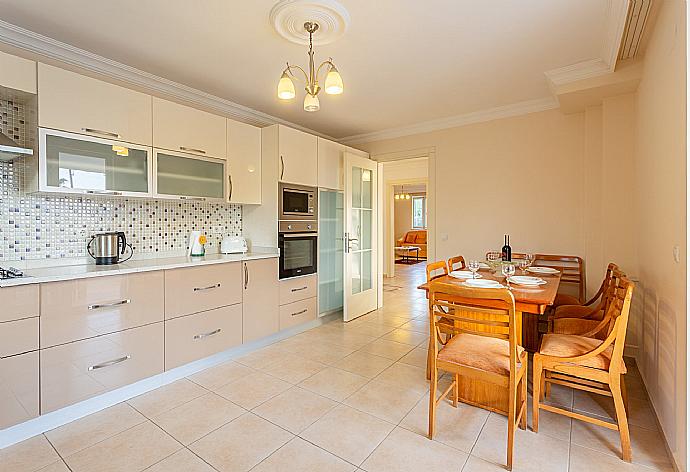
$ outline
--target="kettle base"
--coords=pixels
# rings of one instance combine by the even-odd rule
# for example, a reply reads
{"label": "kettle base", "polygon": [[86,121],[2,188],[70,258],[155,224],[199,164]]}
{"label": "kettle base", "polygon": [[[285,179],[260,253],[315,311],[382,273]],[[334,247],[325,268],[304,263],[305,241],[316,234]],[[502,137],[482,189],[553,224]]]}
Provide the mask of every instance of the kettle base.
{"label": "kettle base", "polygon": [[95,257],[95,264],[98,265],[110,265],[117,264],[120,257],[116,256],[111,256],[113,257]]}

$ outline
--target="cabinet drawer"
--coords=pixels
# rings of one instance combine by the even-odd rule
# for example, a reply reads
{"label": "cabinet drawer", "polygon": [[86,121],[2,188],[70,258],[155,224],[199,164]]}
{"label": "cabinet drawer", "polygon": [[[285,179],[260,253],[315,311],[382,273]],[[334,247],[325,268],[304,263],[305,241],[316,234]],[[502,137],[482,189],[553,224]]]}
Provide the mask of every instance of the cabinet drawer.
{"label": "cabinet drawer", "polygon": [[151,96],[129,89],[59,68],[40,63],[38,64],[39,126],[125,141],[138,144],[152,145],[152,113]]}
{"label": "cabinet drawer", "polygon": [[153,97],[153,131],[154,147],[178,151],[188,152],[192,154],[226,159],[226,118],[193,108],[158,98]]}
{"label": "cabinet drawer", "polygon": [[316,275],[311,275],[292,279],[280,280],[280,304],[283,305],[314,297],[317,295],[317,279]]}
{"label": "cabinet drawer", "polygon": [[151,325],[41,350],[40,368],[41,378],[41,412],[44,414],[137,381],[163,372],[164,364],[164,325],[160,322]]}
{"label": "cabinet drawer", "polygon": [[162,270],[142,273],[99,277],[41,284],[41,347],[43,348],[131,328],[163,320],[164,306],[164,278]]}
{"label": "cabinet drawer", "polygon": [[37,417],[39,413],[39,355],[38,351],[0,359],[0,430],[28,420]]}
{"label": "cabinet drawer", "polygon": [[165,369],[168,370],[211,355],[242,344],[242,304],[238,304],[165,321]]}
{"label": "cabinet drawer", "polygon": [[35,317],[14,321],[0,323],[0,357],[5,357],[36,350],[38,349],[39,317]]}
{"label": "cabinet drawer", "polygon": [[242,282],[241,263],[237,262],[170,270],[165,271],[165,279],[166,319],[213,309],[242,302]]}
{"label": "cabinet drawer", "polygon": [[4,287],[0,288],[0,306],[3,308],[0,311],[0,322],[8,321],[37,316],[39,315],[39,284],[24,285],[11,287]]}
{"label": "cabinet drawer", "polygon": [[317,313],[316,298],[312,298],[299,301],[286,305],[280,306],[280,328],[281,330],[313,320],[317,319]]}

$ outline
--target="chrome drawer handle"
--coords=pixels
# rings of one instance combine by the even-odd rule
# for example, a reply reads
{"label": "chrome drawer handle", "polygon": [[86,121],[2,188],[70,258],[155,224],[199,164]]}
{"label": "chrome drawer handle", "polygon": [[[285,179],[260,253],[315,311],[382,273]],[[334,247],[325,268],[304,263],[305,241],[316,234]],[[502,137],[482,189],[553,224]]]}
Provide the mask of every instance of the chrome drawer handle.
{"label": "chrome drawer handle", "polygon": [[100,130],[92,128],[81,128],[84,132],[88,133],[101,135],[110,137],[119,138],[121,137],[118,133]]}
{"label": "chrome drawer handle", "polygon": [[202,149],[191,148],[182,146],[180,146],[179,149],[183,151],[192,152],[202,154],[206,154],[206,151]]}
{"label": "chrome drawer handle", "polygon": [[100,191],[92,190],[88,190],[84,192],[88,194],[101,195],[122,195],[122,192],[114,191]]}
{"label": "chrome drawer handle", "polygon": [[197,340],[212,336],[221,332],[222,330],[223,329],[219,328],[215,330],[207,333],[198,334],[194,336],[193,337],[194,340]]}
{"label": "chrome drawer handle", "polygon": [[105,308],[119,306],[128,304],[132,303],[130,299],[125,299],[121,300],[109,303],[95,304],[89,305],[87,309],[92,310],[103,308]]}
{"label": "chrome drawer handle", "polygon": [[307,312],[308,310],[309,309],[304,309],[300,311],[295,313],[292,313],[291,316],[296,316]]}
{"label": "chrome drawer handle", "polygon": [[126,355],[120,358],[108,361],[88,367],[88,371],[91,371],[107,367],[121,363],[131,359],[131,355]]}
{"label": "chrome drawer handle", "polygon": [[192,290],[196,292],[201,291],[212,290],[210,289],[220,288],[222,284],[218,283],[216,284],[204,287],[196,287]]}
{"label": "chrome drawer handle", "polygon": [[305,286],[300,288],[295,288],[291,289],[291,292],[295,292],[307,289],[309,287]]}

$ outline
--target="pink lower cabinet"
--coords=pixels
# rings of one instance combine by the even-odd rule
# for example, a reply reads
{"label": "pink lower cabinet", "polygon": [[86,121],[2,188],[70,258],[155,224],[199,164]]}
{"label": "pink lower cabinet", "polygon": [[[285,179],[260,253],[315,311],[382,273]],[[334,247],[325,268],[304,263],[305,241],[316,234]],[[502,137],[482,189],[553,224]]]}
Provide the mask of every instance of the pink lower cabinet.
{"label": "pink lower cabinet", "polygon": [[317,307],[316,298],[308,298],[310,299],[303,300],[280,306],[280,330],[282,330],[317,319]]}
{"label": "pink lower cabinet", "polygon": [[37,417],[39,413],[39,378],[38,374],[39,364],[39,355],[37,351],[6,357],[0,359],[0,430],[28,420]]}
{"label": "pink lower cabinet", "polygon": [[279,297],[278,262],[277,258],[243,261],[243,342],[246,343],[279,332]]}
{"label": "pink lower cabinet", "polygon": [[237,304],[165,321],[165,338],[166,342],[165,357],[165,369],[168,370],[231,348],[242,344],[242,304]]}
{"label": "pink lower cabinet", "polygon": [[177,317],[209,310],[242,302],[242,274],[240,262],[234,262],[168,270],[165,271],[165,320]]}
{"label": "pink lower cabinet", "polygon": [[41,378],[41,415],[106,392],[163,372],[164,368],[164,328],[163,321],[153,324],[41,350],[40,368]]}

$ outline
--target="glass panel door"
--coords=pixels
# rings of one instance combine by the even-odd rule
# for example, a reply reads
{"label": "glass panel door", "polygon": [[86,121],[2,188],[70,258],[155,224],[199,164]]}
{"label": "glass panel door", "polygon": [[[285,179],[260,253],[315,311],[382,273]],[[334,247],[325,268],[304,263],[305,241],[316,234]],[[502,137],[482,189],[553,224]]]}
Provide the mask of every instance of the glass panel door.
{"label": "glass panel door", "polygon": [[343,193],[329,190],[320,190],[318,199],[319,233],[318,241],[319,247],[318,267],[319,283],[319,315],[326,314],[342,309],[343,303]]}
{"label": "glass panel door", "polygon": [[195,157],[178,153],[155,150],[156,168],[157,195],[163,195],[223,199],[225,194],[225,161],[216,159]]}

